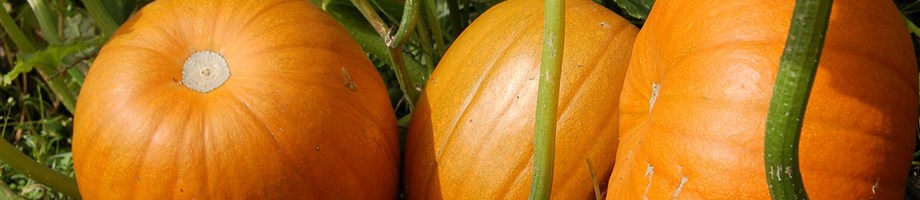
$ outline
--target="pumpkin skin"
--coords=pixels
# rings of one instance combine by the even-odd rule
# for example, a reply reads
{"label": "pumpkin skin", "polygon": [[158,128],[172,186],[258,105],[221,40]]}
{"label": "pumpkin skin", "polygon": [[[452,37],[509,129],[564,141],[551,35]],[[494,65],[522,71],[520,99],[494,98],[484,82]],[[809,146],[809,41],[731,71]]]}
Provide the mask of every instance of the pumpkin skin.
{"label": "pumpkin skin", "polygon": [[[747,0],[721,1],[658,0],[635,43],[620,102],[620,142],[616,165],[609,181],[608,199],[769,199],[763,155],[765,122],[776,74],[788,31],[794,5],[794,0],[766,1]],[[914,142],[918,96],[917,68],[910,37],[892,1],[836,0],[833,5],[826,40],[805,116],[799,151],[800,166],[808,195],[813,199],[902,199]],[[658,86],[657,96],[653,94],[653,84]],[[786,176],[781,170],[774,175]]]}
{"label": "pumpkin skin", "polygon": [[[450,47],[429,80],[423,95],[417,103],[409,126],[404,167],[404,175],[408,199],[526,199],[529,194],[532,170],[533,133],[543,29],[543,1],[521,0],[510,0],[494,6],[473,22]],[[617,144],[617,101],[632,45],[638,30],[622,18],[588,0],[566,0],[566,32],[560,91],[554,178],[552,197],[558,199],[588,199],[594,197],[592,181],[586,159],[591,159],[599,180],[606,180],[612,168]]]}
{"label": "pumpkin skin", "polygon": [[[295,0],[236,1],[230,0],[159,0],[149,4],[127,21],[101,50],[86,78],[75,113],[73,154],[80,193],[87,199],[269,199],[295,198],[316,199],[371,199],[395,197],[398,186],[399,147],[395,117],[381,78],[360,47],[336,21],[307,1]],[[193,91],[182,84],[184,64],[192,53],[209,50],[223,55],[230,68],[230,78],[222,85],[207,93]]]}

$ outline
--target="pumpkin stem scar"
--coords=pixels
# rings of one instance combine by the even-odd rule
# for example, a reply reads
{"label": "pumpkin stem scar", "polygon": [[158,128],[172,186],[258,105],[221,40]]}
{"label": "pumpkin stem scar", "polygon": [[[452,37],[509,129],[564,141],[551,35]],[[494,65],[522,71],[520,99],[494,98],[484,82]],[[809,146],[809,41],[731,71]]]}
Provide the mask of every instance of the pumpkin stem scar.
{"label": "pumpkin stem scar", "polygon": [[216,52],[208,50],[194,52],[186,61],[183,66],[182,77],[182,84],[188,88],[198,92],[205,93],[212,91],[223,84],[230,76],[230,70],[225,58],[220,54]]}

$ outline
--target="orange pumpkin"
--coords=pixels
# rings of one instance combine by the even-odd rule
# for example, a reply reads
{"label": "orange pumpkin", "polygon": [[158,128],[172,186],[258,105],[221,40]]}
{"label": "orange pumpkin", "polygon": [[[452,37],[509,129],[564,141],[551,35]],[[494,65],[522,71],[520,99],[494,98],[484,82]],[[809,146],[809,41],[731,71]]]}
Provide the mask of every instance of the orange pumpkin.
{"label": "orange pumpkin", "polygon": [[[432,75],[422,96],[416,106],[408,132],[404,169],[405,182],[409,199],[526,199],[531,184],[533,134],[543,29],[543,7],[541,1],[527,0],[510,0],[492,7],[467,28],[449,49]],[[612,167],[617,144],[617,103],[630,52],[637,29],[621,17],[589,0],[566,0],[566,32],[559,105],[553,197],[559,199],[588,199],[594,196],[592,181],[586,159],[591,159],[600,183],[607,178]]]}
{"label": "orange pumpkin", "polygon": [[394,114],[381,78],[359,46],[336,21],[307,1],[289,0],[236,1],[232,0],[160,0],[149,4],[127,21],[101,50],[86,79],[76,108],[73,153],[80,191],[85,199],[270,199],[293,198],[320,199],[365,199],[395,197],[397,192],[399,152]]}
{"label": "orange pumpkin", "polygon": [[[778,169],[768,174],[763,166],[764,128],[774,81],[790,24],[794,0],[763,1],[755,0],[720,1],[658,0],[635,43],[620,102],[620,145],[614,170],[609,181],[609,199],[769,199],[766,176],[785,176],[786,169]],[[917,120],[918,85],[917,68],[910,37],[892,1],[836,0],[833,5],[826,40],[804,120],[799,153],[804,185],[812,199],[902,199],[914,142],[914,128]]]}

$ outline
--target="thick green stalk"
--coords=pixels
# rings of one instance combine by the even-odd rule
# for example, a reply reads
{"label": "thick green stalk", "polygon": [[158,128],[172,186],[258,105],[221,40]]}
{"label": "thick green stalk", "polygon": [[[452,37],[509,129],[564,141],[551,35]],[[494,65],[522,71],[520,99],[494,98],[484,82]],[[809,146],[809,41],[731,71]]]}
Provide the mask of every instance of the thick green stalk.
{"label": "thick green stalk", "polygon": [[64,175],[49,168],[33,160],[18,150],[13,147],[10,143],[5,140],[0,139],[0,159],[8,165],[30,178],[54,190],[75,198],[79,198],[80,196],[75,179]]}
{"label": "thick green stalk", "polygon": [[[402,52],[400,47],[393,48],[388,46],[389,48],[388,55],[389,53],[389,63],[395,72],[397,80],[409,104],[409,108],[413,108],[415,102],[419,95],[421,90],[420,86],[411,80],[410,76],[402,57]],[[385,23],[380,17],[369,3],[365,0],[352,0],[353,3],[358,10],[364,15],[381,37],[385,39],[385,43],[389,44],[391,42],[386,42],[391,40],[389,34],[389,29]]]}
{"label": "thick green stalk", "polygon": [[787,38],[786,47],[782,56],[767,117],[764,156],[768,187],[772,198],[777,200],[796,199],[808,199],[800,173],[798,158],[799,141],[803,119],[823,46],[831,9],[832,0],[797,0],[792,17],[789,34]]}
{"label": "thick green stalk", "polygon": [[418,0],[405,0],[404,10],[397,32],[392,40],[387,40],[387,46],[390,48],[400,48],[411,34],[417,23],[417,19],[419,15],[419,4]]}
{"label": "thick green stalk", "polygon": [[384,21],[376,12],[370,4],[365,0],[352,0],[352,2],[355,6],[373,27],[377,33],[387,41],[389,37],[389,29]]}
{"label": "thick green stalk", "polygon": [[90,17],[95,21],[97,25],[102,31],[106,36],[110,36],[114,34],[118,27],[118,25],[115,21],[107,12],[104,6],[100,0],[81,0],[89,13]]}
{"label": "thick green stalk", "polygon": [[18,26],[7,11],[4,9],[0,9],[0,24],[3,28],[8,34],[19,49],[24,52],[32,52],[36,50],[35,46],[32,43],[25,35],[24,33]]}
{"label": "thick green stalk", "polygon": [[44,0],[28,0],[28,4],[29,3],[38,21],[39,25],[42,30],[42,36],[51,44],[55,45],[59,45],[63,44],[63,39],[58,35],[58,31],[57,26],[50,10]]}
{"label": "thick green stalk", "polygon": [[542,55],[537,102],[534,151],[534,166],[530,198],[534,200],[545,200],[550,198],[553,180],[554,150],[557,106],[563,54],[564,38],[564,0],[544,0],[544,27]]}

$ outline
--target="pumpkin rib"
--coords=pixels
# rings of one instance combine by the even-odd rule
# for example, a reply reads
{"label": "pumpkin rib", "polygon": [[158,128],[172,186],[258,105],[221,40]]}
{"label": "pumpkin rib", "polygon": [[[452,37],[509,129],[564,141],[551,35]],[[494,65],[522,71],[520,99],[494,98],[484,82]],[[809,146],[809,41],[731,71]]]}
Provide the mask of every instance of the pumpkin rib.
{"label": "pumpkin rib", "polygon": [[[470,25],[450,48],[435,71],[415,110],[406,143],[404,173],[407,199],[451,199],[460,198],[483,199],[519,199],[526,198],[532,159],[528,149],[532,148],[527,139],[533,128],[532,121],[536,83],[532,78],[537,77],[539,68],[539,45],[542,22],[541,3],[529,0],[513,0],[503,2],[491,8]],[[575,30],[572,37],[566,37],[565,73],[569,74],[562,84],[565,112],[558,115],[560,132],[568,132],[557,137],[557,145],[567,146],[556,151],[569,156],[558,156],[556,173],[565,178],[553,181],[554,198],[571,199],[586,198],[593,195],[590,179],[584,160],[585,156],[596,162],[591,165],[599,171],[599,180],[608,177],[605,173],[612,167],[616,136],[616,124],[600,117],[616,112],[617,90],[625,72],[631,42],[637,29],[610,11],[590,1],[576,0],[566,2],[566,12],[572,16],[567,19],[565,28]],[[598,66],[576,67],[577,64]],[[465,180],[480,180],[471,184]],[[606,129],[606,133],[595,132]],[[588,147],[592,143],[600,146]]]}
{"label": "pumpkin rib", "polygon": [[[452,133],[448,135],[444,145],[442,143],[442,149],[438,151],[437,155],[439,160],[441,159],[441,155],[444,155],[445,150],[449,149],[451,143],[455,137],[459,132],[458,129],[462,123],[460,119],[462,119],[466,117],[470,111],[469,107],[471,102],[475,101],[481,95],[479,95],[482,91],[480,86],[487,82],[486,79],[492,76],[491,71],[495,68],[487,67],[480,77],[478,77],[476,82],[474,83],[471,91],[472,95],[467,96],[467,100],[462,103],[461,114],[453,119],[448,127],[453,127],[450,128]],[[497,62],[508,55],[509,51],[502,51],[496,58],[492,60],[490,65],[495,65],[495,62]],[[503,45],[505,49],[509,48],[521,40],[515,39],[510,41],[509,45]],[[523,37],[524,34],[518,34],[514,37]]]}
{"label": "pumpkin rib", "polygon": [[[143,146],[136,149],[144,149],[138,153],[142,155],[146,155],[150,153],[153,146],[152,147],[153,138],[157,136],[155,133],[143,138],[148,138],[144,142],[140,142]],[[128,194],[131,199],[138,199],[136,195],[139,195],[135,191],[139,190],[137,185],[131,184],[129,189],[126,191],[133,191]],[[143,164],[147,163],[147,159],[151,159],[148,157],[143,157],[143,158],[132,161],[139,164],[134,165],[137,166],[146,166]],[[142,171],[138,170],[132,173],[131,177],[139,177]],[[155,123],[157,128],[159,125],[159,123]],[[156,128],[153,129],[156,130]]]}
{"label": "pumpkin rib", "polygon": [[248,29],[253,22],[259,19],[264,19],[263,15],[267,14],[271,14],[273,12],[268,12],[283,5],[285,5],[291,3],[296,3],[296,1],[278,1],[271,4],[269,4],[261,8],[253,14],[254,15],[240,25],[240,29]]}
{"label": "pumpkin rib", "polygon": [[[593,72],[598,70],[597,64],[600,60],[599,58],[605,55],[601,54],[596,54],[590,59],[588,63],[584,64],[578,64],[582,67],[588,67],[591,69],[584,70],[581,75],[577,80],[590,80],[589,78],[598,74]],[[574,94],[572,99],[579,99],[585,88],[581,86],[586,83],[583,81],[577,81],[573,88],[575,88]],[[559,113],[557,118],[568,115],[568,109],[573,101],[567,100],[564,105],[559,107]],[[616,45],[605,45],[600,52],[604,52],[613,51],[610,49]],[[611,44],[615,37],[611,37],[602,44]],[[617,32],[622,32],[627,29],[622,29]],[[620,35],[619,33],[615,33],[612,35]]]}
{"label": "pumpkin rib", "polygon": [[[489,67],[487,68],[483,68],[487,71],[482,72],[480,76],[478,77],[476,82],[474,82],[471,93],[475,94],[479,94],[481,86],[487,77],[491,77],[491,72],[494,68]],[[506,57],[508,52],[504,50],[506,50],[512,46],[519,41],[518,38],[513,39],[509,40],[507,45],[503,45],[501,53],[499,54],[490,61],[489,65],[493,65],[497,62],[502,58]],[[461,109],[463,113],[467,113],[469,102],[472,102],[479,95],[470,95],[464,102]],[[466,114],[461,114],[461,116],[455,117],[457,118],[450,123],[453,124],[449,126],[455,133],[458,126],[459,119]],[[526,30],[522,31],[518,31],[514,33],[515,37],[523,37],[524,34],[519,34],[526,31]]]}
{"label": "pumpkin rib", "polygon": [[[501,187],[496,191],[510,191],[512,187],[516,185],[517,181],[508,181],[511,180],[530,180],[526,177],[531,175],[531,170],[527,169],[528,164],[533,162],[533,158],[530,157],[525,159],[519,159],[517,166],[515,166],[514,171],[518,171],[517,176],[510,176],[503,181]],[[508,199],[507,195],[510,194],[507,192],[499,192],[497,197],[493,199]]]}
{"label": "pumpkin rib", "polygon": [[232,100],[238,104],[243,106],[241,110],[248,114],[254,119],[257,124],[262,124],[264,129],[271,137],[277,149],[284,157],[288,157],[287,155],[287,151],[281,147],[281,145],[276,136],[273,130],[269,125],[264,118],[256,114],[253,108],[244,100],[238,95],[231,95],[236,99]]}
{"label": "pumpkin rib", "polygon": [[284,44],[286,45],[275,46],[271,48],[260,49],[259,51],[247,53],[249,57],[262,57],[266,54],[271,54],[268,56],[272,56],[274,54],[278,54],[279,51],[296,50],[305,50],[303,49],[312,50],[317,50],[323,52],[327,52],[331,54],[342,54],[344,50],[333,49],[329,49],[324,47],[314,47],[308,44]]}
{"label": "pumpkin rib", "polygon": [[[885,59],[880,59],[874,56],[866,56],[854,53],[849,53],[844,50],[831,48],[825,48],[822,52],[823,55],[842,54],[842,55],[837,57],[843,57],[848,58],[843,60],[853,62],[849,59],[856,58],[860,58],[859,60],[863,62],[868,62],[879,63],[883,66],[895,66],[894,61],[889,60]],[[885,73],[889,77],[894,76],[894,80],[903,82],[903,84],[897,84],[900,86],[913,84],[906,80],[911,79],[910,75],[899,72],[895,69],[879,67],[875,69],[883,71],[878,73]],[[912,94],[916,94],[920,91],[914,90]]]}
{"label": "pumpkin rib", "polygon": [[[252,49],[245,53],[252,56],[258,56],[269,51],[276,50],[283,50],[287,48],[291,48],[296,47],[313,49],[329,51],[335,53],[342,53],[338,51],[347,51],[347,50],[336,45],[326,42],[321,42],[325,45],[321,46],[314,46],[320,42],[316,41],[292,41],[287,43],[281,44],[274,46],[267,46],[262,49]],[[278,28],[285,27],[286,24],[278,24],[277,26],[267,27],[270,29],[274,29]],[[257,38],[264,35],[259,34],[255,34],[252,36]],[[304,44],[293,43],[295,42],[304,42]]]}

